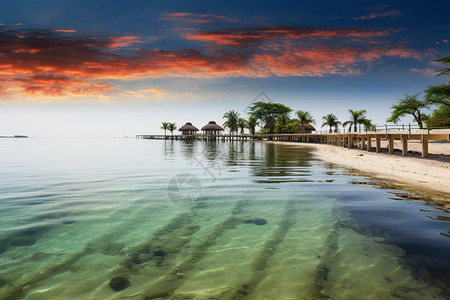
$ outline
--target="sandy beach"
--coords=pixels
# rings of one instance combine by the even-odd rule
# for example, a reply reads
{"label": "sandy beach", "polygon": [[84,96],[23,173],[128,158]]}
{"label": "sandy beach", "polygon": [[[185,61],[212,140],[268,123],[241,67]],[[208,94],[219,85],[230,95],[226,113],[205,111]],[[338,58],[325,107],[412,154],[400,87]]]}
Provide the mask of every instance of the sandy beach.
{"label": "sandy beach", "polygon": [[431,200],[441,205],[450,210],[450,142],[429,142],[429,158],[421,158],[421,145],[419,142],[415,143],[409,143],[407,148],[411,151],[407,157],[402,157],[400,152],[401,146],[400,141],[394,145],[396,150],[393,154],[388,154],[387,147],[387,140],[382,143],[383,153],[368,152],[364,150],[352,149],[330,145],[320,144],[311,144],[288,142],[273,142],[300,147],[312,147],[317,149],[316,154],[319,158],[330,163],[342,166],[353,172],[376,179],[380,179],[402,189],[413,192],[429,195]]}

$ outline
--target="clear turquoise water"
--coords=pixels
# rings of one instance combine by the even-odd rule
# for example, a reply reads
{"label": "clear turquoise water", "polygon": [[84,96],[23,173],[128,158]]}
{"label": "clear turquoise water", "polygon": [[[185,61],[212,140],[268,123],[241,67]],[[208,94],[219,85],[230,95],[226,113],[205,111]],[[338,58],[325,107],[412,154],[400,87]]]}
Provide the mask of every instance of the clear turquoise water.
{"label": "clear turquoise water", "polygon": [[[118,139],[6,139],[0,142],[0,299],[318,299],[447,299],[449,294],[450,215],[427,201],[427,197],[387,188],[385,184],[351,174],[347,171],[316,159],[312,149],[261,143],[220,143]],[[130,286],[115,292],[109,282],[116,277],[126,278]],[[264,219],[268,223],[259,225],[249,221]]]}

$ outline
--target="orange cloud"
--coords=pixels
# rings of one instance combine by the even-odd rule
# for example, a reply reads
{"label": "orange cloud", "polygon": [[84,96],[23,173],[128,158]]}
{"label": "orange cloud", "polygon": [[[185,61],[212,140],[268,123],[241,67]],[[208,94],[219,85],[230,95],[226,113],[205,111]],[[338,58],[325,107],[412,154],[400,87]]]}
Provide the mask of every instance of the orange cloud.
{"label": "orange cloud", "polygon": [[159,95],[163,95],[167,93],[164,90],[156,88],[151,88],[149,89],[139,90],[139,92],[141,92],[145,94],[147,93],[151,93]]}
{"label": "orange cloud", "polygon": [[157,88],[148,88],[150,89],[145,89],[134,91],[126,90],[122,90],[122,95],[126,96],[130,96],[138,98],[144,98],[154,96],[158,98],[162,98],[166,93],[164,90]]}
{"label": "orange cloud", "polygon": [[73,33],[77,32],[77,30],[73,30],[61,29],[55,29],[51,31],[58,32]]}
{"label": "orange cloud", "polygon": [[137,43],[142,43],[138,40],[140,39],[136,36],[123,36],[121,37],[110,37],[110,39],[112,42],[111,47],[116,48],[126,47],[132,44]]}
{"label": "orange cloud", "polygon": [[388,35],[390,31],[373,31],[361,29],[344,29],[328,30],[318,29],[300,28],[278,27],[271,27],[267,28],[247,29],[236,29],[228,31],[220,31],[196,33],[191,33],[186,35],[186,38],[192,40],[199,40],[216,44],[240,46],[255,43],[262,41],[277,39],[322,39],[345,38],[370,38]]}
{"label": "orange cloud", "polygon": [[114,86],[105,82],[91,82],[83,80],[75,80],[75,79],[63,76],[51,75],[36,75],[28,77],[15,77],[5,78],[0,81],[1,87],[4,94],[11,92],[19,93],[28,97],[64,98],[68,97],[89,96],[94,96],[101,97],[108,91],[114,88]]}
{"label": "orange cloud", "polygon": [[123,92],[120,86],[107,83],[110,79],[123,80],[168,77],[181,77],[202,78],[221,77],[322,76],[330,74],[358,74],[365,68],[382,61],[383,57],[393,57],[421,59],[421,55],[404,44],[394,44],[379,39],[388,35],[394,31],[372,31],[364,29],[311,29],[305,28],[267,27],[263,28],[194,33],[189,34],[185,37],[192,41],[196,40],[207,43],[207,47],[196,49],[184,49],[173,51],[157,49],[141,49],[135,53],[121,54],[120,49],[141,42],[137,36],[106,37],[94,36],[72,36],[53,31],[25,30],[21,31],[8,29],[0,30],[0,96],[13,95],[23,95],[29,97],[60,97],[101,96],[115,93],[140,96],[145,95],[163,96],[165,92],[155,88]]}

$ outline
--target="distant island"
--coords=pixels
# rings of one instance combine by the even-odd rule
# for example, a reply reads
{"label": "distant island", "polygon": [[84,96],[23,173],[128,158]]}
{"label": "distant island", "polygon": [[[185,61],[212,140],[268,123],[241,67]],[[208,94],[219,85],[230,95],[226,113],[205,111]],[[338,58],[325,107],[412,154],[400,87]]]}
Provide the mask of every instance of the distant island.
{"label": "distant island", "polygon": [[0,138],[18,138],[16,139],[21,138],[29,138],[28,136],[22,135],[15,135],[13,136],[0,136]]}

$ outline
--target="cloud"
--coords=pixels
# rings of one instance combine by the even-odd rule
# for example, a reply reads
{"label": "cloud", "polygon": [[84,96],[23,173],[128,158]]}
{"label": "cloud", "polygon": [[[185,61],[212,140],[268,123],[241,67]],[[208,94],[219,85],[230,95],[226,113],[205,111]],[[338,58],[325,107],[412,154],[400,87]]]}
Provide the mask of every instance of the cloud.
{"label": "cloud", "polygon": [[175,13],[167,13],[162,15],[161,20],[167,20],[180,22],[199,25],[200,24],[206,24],[216,22],[240,23],[240,20],[220,15],[214,14],[200,14],[185,12],[179,12]]}
{"label": "cloud", "polygon": [[129,96],[139,98],[143,98],[154,97],[161,98],[167,93],[163,90],[158,88],[150,88],[148,89],[143,89],[135,91],[126,90],[122,90],[122,95],[125,96]]}
{"label": "cloud", "polygon": [[[55,98],[90,96],[101,97],[125,94],[138,97],[153,96],[162,97],[166,92],[156,88],[152,88],[135,91],[124,91],[119,84],[124,81],[149,78],[178,77],[201,78],[229,77],[312,76],[324,76],[332,74],[348,75],[360,73],[387,57],[394,57],[422,59],[421,53],[408,48],[405,43],[393,44],[385,39],[393,30],[371,30],[354,28],[342,29],[319,29],[300,27],[273,27],[247,28],[218,31],[189,33],[183,38],[191,42],[199,41],[198,49],[165,50],[161,49],[140,49],[129,53],[129,45],[144,45],[137,36],[74,36],[66,32],[47,30],[24,30],[0,29],[0,96],[50,97]],[[120,80],[114,84],[108,83],[112,80]]]}
{"label": "cloud", "polygon": [[360,17],[356,17],[352,19],[354,20],[362,20],[379,18],[386,17],[398,16],[402,14],[403,13],[399,10],[392,10],[390,11],[389,11],[381,13],[371,13]]}
{"label": "cloud", "polygon": [[420,73],[427,77],[435,77],[436,73],[436,70],[428,68],[421,69],[415,68],[411,68],[410,71],[416,73]]}
{"label": "cloud", "polygon": [[58,32],[73,33],[77,32],[77,30],[73,30],[61,29],[55,29],[51,31]]}
{"label": "cloud", "polygon": [[282,39],[286,40],[293,39],[329,39],[346,37],[347,38],[368,38],[389,35],[390,31],[374,31],[363,29],[337,29],[331,30],[304,28],[305,27],[267,27],[265,28],[250,28],[236,29],[225,31],[219,31],[196,33],[190,33],[186,35],[186,38],[192,40],[200,40],[217,44],[238,46],[243,45],[247,45],[267,40]]}
{"label": "cloud", "polygon": [[163,90],[158,88],[149,88],[151,89],[137,90],[140,92],[144,94],[150,93],[160,95],[164,95],[167,93]]}
{"label": "cloud", "polygon": [[56,75],[47,75],[36,75],[24,77],[3,78],[0,82],[1,86],[0,95],[2,90],[4,95],[11,93],[17,92],[24,96],[32,98],[44,97],[47,98],[61,98],[85,96],[89,96],[104,97],[106,92],[114,88],[114,86],[105,82],[91,82],[84,80],[77,80],[69,77]]}
{"label": "cloud", "polygon": [[112,42],[111,47],[114,48],[120,48],[129,46],[132,44],[138,43],[142,43],[137,36],[123,36],[119,37],[110,37],[110,39]]}

